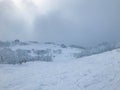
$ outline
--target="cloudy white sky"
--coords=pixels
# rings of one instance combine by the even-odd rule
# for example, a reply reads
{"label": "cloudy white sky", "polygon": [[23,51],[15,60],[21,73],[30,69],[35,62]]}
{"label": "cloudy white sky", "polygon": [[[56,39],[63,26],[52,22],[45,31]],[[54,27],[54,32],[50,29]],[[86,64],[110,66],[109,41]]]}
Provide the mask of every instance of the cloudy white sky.
{"label": "cloudy white sky", "polygon": [[47,41],[58,42],[70,44],[75,44],[88,46],[90,45],[94,45],[106,41],[111,43],[115,43],[119,41],[120,41],[120,0],[0,0],[0,40],[12,40],[16,39],[25,40],[36,40],[44,42]]}

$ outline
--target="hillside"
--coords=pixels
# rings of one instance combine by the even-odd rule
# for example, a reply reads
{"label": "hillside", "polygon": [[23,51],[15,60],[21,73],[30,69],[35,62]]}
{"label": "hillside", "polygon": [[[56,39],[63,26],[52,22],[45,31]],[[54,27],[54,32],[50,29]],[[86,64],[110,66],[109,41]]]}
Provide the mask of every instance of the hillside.
{"label": "hillside", "polygon": [[37,62],[39,61],[34,62],[30,62],[20,65],[19,64],[15,65],[11,65],[1,64],[0,67],[0,90],[120,90],[120,49],[117,49],[115,50],[103,53],[90,56],[77,59],[67,60],[67,62],[63,61],[59,62]]}
{"label": "hillside", "polygon": [[[72,46],[68,46],[63,44],[57,44],[49,42],[44,43],[36,42],[25,42],[16,41],[12,42],[3,42],[5,43],[2,42],[0,49],[0,63],[3,64],[19,64],[32,61],[48,61],[46,62],[55,61],[64,61],[66,60],[75,58],[74,55],[76,53],[80,53],[85,50],[84,48],[75,46],[76,45]],[[7,45],[9,43],[8,47]]]}
{"label": "hillside", "polygon": [[68,45],[55,43],[51,42],[47,42],[43,43],[35,41],[24,42],[17,40],[13,40],[15,41],[10,41],[4,42],[0,41],[0,64],[20,64],[33,61],[37,61],[52,62],[52,61],[56,62],[68,61],[76,59],[83,57],[89,56],[102,53],[104,52],[111,51],[115,49],[120,48],[120,44],[118,43],[116,44],[102,43],[94,47],[83,47],[76,45]]}

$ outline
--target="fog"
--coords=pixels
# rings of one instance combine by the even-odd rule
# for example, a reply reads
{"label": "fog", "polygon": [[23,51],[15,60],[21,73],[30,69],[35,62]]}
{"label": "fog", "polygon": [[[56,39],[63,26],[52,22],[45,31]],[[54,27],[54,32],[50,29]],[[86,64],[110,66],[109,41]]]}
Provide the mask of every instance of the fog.
{"label": "fog", "polygon": [[120,41],[120,0],[17,0],[20,2],[16,2],[15,0],[0,0],[0,40],[11,40],[18,39],[26,41],[33,40],[44,42],[48,41],[69,44],[73,44],[85,46],[90,46],[98,44],[103,42],[116,43]]}

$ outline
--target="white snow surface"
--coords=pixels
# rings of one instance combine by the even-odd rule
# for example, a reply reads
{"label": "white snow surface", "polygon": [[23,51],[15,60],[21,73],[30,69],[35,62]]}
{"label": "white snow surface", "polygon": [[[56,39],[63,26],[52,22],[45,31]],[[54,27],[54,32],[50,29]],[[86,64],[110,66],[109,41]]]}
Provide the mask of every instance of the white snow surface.
{"label": "white snow surface", "polygon": [[[116,50],[111,51],[100,54],[98,54],[82,58],[78,59],[74,59],[74,61],[71,57],[71,60],[66,60],[66,62],[63,61],[59,62],[42,62],[38,61],[34,62],[30,62],[20,65],[9,65],[1,64],[0,67],[0,90],[120,90],[120,49],[116,49]],[[62,59],[65,57],[61,57]],[[56,58],[59,59],[61,58]]]}
{"label": "white snow surface", "polygon": [[[31,43],[28,45],[24,45],[22,46],[18,45],[10,47],[11,49],[15,51],[15,50],[19,49],[26,50],[33,50],[31,49],[38,50],[45,50],[50,49],[51,50],[51,54],[56,56],[53,61],[61,62],[62,61],[63,62],[64,60],[64,62],[67,61],[68,61],[75,58],[73,55],[75,53],[79,53],[83,50],[85,49],[74,48],[66,47],[68,48],[63,48],[59,45],[55,44],[56,45],[52,44],[48,44],[40,43],[37,44]],[[60,50],[63,52],[60,54],[54,53],[54,50]],[[36,56],[32,53],[29,55],[34,56]]]}

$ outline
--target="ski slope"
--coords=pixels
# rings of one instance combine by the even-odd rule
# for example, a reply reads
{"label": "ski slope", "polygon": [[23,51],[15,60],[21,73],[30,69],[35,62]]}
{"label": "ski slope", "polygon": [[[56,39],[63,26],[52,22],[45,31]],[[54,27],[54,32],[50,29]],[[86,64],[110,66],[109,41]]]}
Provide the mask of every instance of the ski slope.
{"label": "ski slope", "polygon": [[[37,61],[35,62],[30,62],[20,65],[5,65],[1,64],[0,67],[0,90],[120,90],[120,49],[116,49],[116,50],[111,51],[100,54],[90,56],[78,59],[67,60],[65,63],[64,61],[58,62],[41,62]],[[61,56],[61,58],[65,58],[63,57]]]}

